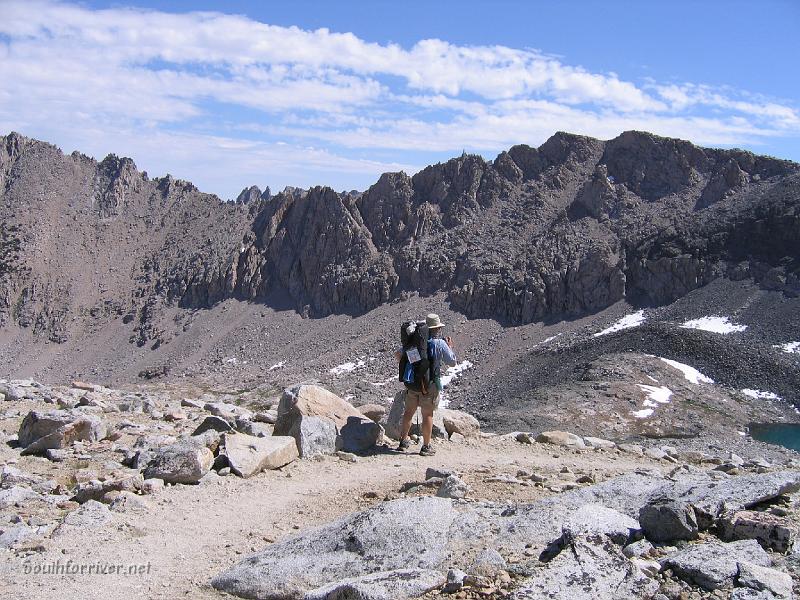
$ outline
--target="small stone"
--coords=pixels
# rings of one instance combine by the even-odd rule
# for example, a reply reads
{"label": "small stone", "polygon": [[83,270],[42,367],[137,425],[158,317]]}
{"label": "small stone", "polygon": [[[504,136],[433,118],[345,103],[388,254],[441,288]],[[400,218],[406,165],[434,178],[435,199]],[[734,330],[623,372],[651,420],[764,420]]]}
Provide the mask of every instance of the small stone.
{"label": "small stone", "polygon": [[639,557],[631,558],[631,563],[635,565],[642,572],[649,577],[656,577],[661,570],[661,566],[659,562],[650,560],[645,560]]}
{"label": "small stone", "polygon": [[143,481],[142,488],[142,492],[146,494],[152,494],[156,493],[161,490],[165,488],[165,483],[163,479],[153,478],[148,478]]}
{"label": "small stone", "polygon": [[654,548],[652,544],[647,539],[642,539],[628,545],[623,548],[623,554],[629,558],[642,557],[650,555]]}
{"label": "small stone", "polygon": [[347,462],[354,463],[358,462],[358,458],[355,454],[347,452],[341,451],[337,451],[336,456],[341,460]]}
{"label": "small stone", "polygon": [[437,497],[448,498],[463,498],[471,491],[469,486],[465,482],[455,475],[449,475],[444,481],[437,492]]}

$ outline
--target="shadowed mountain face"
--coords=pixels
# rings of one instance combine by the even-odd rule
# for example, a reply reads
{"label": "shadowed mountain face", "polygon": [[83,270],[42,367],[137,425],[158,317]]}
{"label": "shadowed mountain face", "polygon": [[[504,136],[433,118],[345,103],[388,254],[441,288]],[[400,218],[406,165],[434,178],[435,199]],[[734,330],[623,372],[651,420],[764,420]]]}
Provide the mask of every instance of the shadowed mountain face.
{"label": "shadowed mountain face", "polygon": [[99,163],[77,152],[65,157],[56,147],[14,134],[0,138],[0,326],[30,328],[37,336],[63,343],[74,328],[98,327],[120,318],[129,328],[131,343],[159,345],[165,335],[154,317],[168,305],[203,309],[230,297],[292,308],[308,315],[361,314],[414,291],[424,295],[445,292],[453,308],[471,317],[488,317],[508,325],[594,313],[622,299],[641,305],[666,305],[717,278],[752,279],[767,289],[800,295],[800,165],[736,150],[711,150],[641,132],[627,132],[608,142],[559,132],[538,149],[517,145],[490,162],[467,154],[414,174],[386,173],[364,193],[339,194],[328,188],[288,189],[275,195],[250,187],[235,202],[224,202],[172,177],[151,180],[128,159],[111,155]]}

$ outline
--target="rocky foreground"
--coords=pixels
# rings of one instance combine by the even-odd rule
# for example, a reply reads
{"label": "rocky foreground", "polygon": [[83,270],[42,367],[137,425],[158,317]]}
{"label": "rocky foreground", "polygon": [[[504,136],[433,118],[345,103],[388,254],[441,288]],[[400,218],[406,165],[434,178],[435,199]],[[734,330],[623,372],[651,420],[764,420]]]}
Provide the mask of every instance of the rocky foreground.
{"label": "rocky foreground", "polygon": [[[226,592],[248,598],[352,598],[387,599],[446,596],[456,598],[789,598],[800,579],[800,553],[793,550],[800,528],[800,466],[793,452],[759,444],[745,437],[729,440],[623,443],[561,431],[499,435],[480,432],[477,422],[464,412],[442,411],[437,417],[437,456],[429,458],[393,451],[402,393],[388,410],[378,406],[355,407],[318,386],[294,386],[278,397],[251,397],[248,408],[231,402],[232,397],[211,391],[193,397],[183,389],[124,391],[78,382],[69,387],[51,387],[31,381],[2,382],[0,466],[0,544],[5,550],[0,566],[15,598],[40,597],[55,585],[63,597],[179,597],[218,598]],[[46,572],[46,566],[68,562],[134,564],[146,571],[134,577]]]}

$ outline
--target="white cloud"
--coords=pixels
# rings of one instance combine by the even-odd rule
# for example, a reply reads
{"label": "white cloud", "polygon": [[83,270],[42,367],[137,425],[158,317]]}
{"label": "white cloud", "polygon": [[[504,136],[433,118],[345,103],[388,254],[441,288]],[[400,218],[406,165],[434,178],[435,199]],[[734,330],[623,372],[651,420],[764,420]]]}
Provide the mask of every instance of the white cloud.
{"label": "white cloud", "polygon": [[[137,9],[92,10],[81,5],[39,0],[5,0],[0,5],[0,128],[11,129],[90,152],[100,148],[134,156],[140,163],[185,169],[178,176],[196,181],[215,180],[212,190],[229,197],[248,183],[253,169],[263,176],[297,174],[305,181],[314,174],[359,173],[358,184],[366,184],[382,170],[420,162],[401,155],[426,152],[454,153],[464,149],[491,154],[517,143],[538,144],[559,129],[608,139],[632,128],[714,145],[755,145],[776,137],[800,135],[800,114],[794,106],[749,93],[691,83],[627,82],[614,73],[594,73],[538,51],[497,46],[462,46],[436,39],[422,40],[410,47],[366,42],[352,34],[274,26],[240,16],[203,12],[177,14]],[[191,149],[164,145],[190,142]],[[382,150],[380,161],[368,156]]]}

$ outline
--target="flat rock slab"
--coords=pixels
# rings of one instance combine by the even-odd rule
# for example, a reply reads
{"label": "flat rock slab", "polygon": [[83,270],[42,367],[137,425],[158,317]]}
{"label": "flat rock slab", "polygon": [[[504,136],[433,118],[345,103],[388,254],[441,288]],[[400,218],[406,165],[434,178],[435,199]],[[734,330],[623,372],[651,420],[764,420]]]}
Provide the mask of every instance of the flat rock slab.
{"label": "flat rock slab", "polygon": [[303,600],[341,600],[351,598],[362,600],[404,600],[417,597],[427,592],[440,587],[446,582],[446,577],[441,571],[418,569],[399,569],[391,571],[385,571],[337,582],[308,592],[303,596]]}
{"label": "flat rock slab", "polygon": [[42,495],[26,486],[16,485],[0,490],[0,508],[5,508],[24,503],[28,501],[42,499]]}
{"label": "flat rock slab", "polygon": [[536,436],[536,441],[542,443],[546,443],[573,448],[585,448],[586,446],[583,439],[578,435],[562,431],[545,431]]}
{"label": "flat rock slab", "polygon": [[244,478],[250,477],[266,469],[276,469],[292,462],[299,457],[295,438],[288,436],[256,437],[240,433],[232,434],[223,435],[224,453],[227,457],[232,472]]}
{"label": "flat rock slab", "polygon": [[385,571],[404,569],[438,570],[449,560],[448,546],[457,542],[469,528],[453,529],[458,515],[450,500],[428,497],[389,501],[272,545],[246,559],[213,579],[211,583],[217,589],[246,598],[298,598],[310,591],[341,581]]}
{"label": "flat rock slab", "polygon": [[547,598],[577,600],[620,600],[634,598],[649,598],[658,590],[659,584],[645,575],[623,555],[619,547],[608,538],[601,535],[576,539],[549,562],[538,568],[533,576],[524,581],[510,597],[514,600],[539,600]]}
{"label": "flat rock slab", "polygon": [[113,515],[106,505],[93,500],[90,500],[78,508],[66,515],[62,521],[55,530],[53,536],[61,535],[75,529],[87,529],[100,528],[107,524],[113,519]]}
{"label": "flat rock slab", "polygon": [[771,562],[769,556],[755,540],[743,540],[729,543],[719,543],[715,542],[692,545],[664,559],[662,563],[665,567],[670,568],[683,580],[697,585],[709,591],[731,586],[739,571],[738,563],[747,562],[764,567],[770,566]]}
{"label": "flat rock slab", "polygon": [[574,538],[590,535],[596,536],[601,535],[608,537],[617,544],[626,545],[637,536],[641,537],[639,521],[603,505],[593,503],[584,505],[569,515],[563,526],[564,533]]}
{"label": "flat rock slab", "polygon": [[777,570],[757,565],[747,562],[740,562],[738,566],[739,570],[738,577],[738,584],[758,591],[766,591],[781,599],[788,599],[792,597],[792,592],[793,582],[790,575]]}
{"label": "flat rock slab", "polygon": [[748,509],[759,504],[800,490],[800,471],[784,471],[759,474],[748,474],[732,477],[722,481],[680,484],[676,485],[672,496],[693,506],[698,520],[698,525],[702,528],[710,527],[716,518],[724,512]]}
{"label": "flat rock slab", "polygon": [[798,534],[798,527],[791,519],[763,512],[749,511],[737,511],[724,515],[719,521],[720,537],[725,540],[755,539],[766,549],[771,549],[777,552],[784,553],[789,552],[793,547]]}

